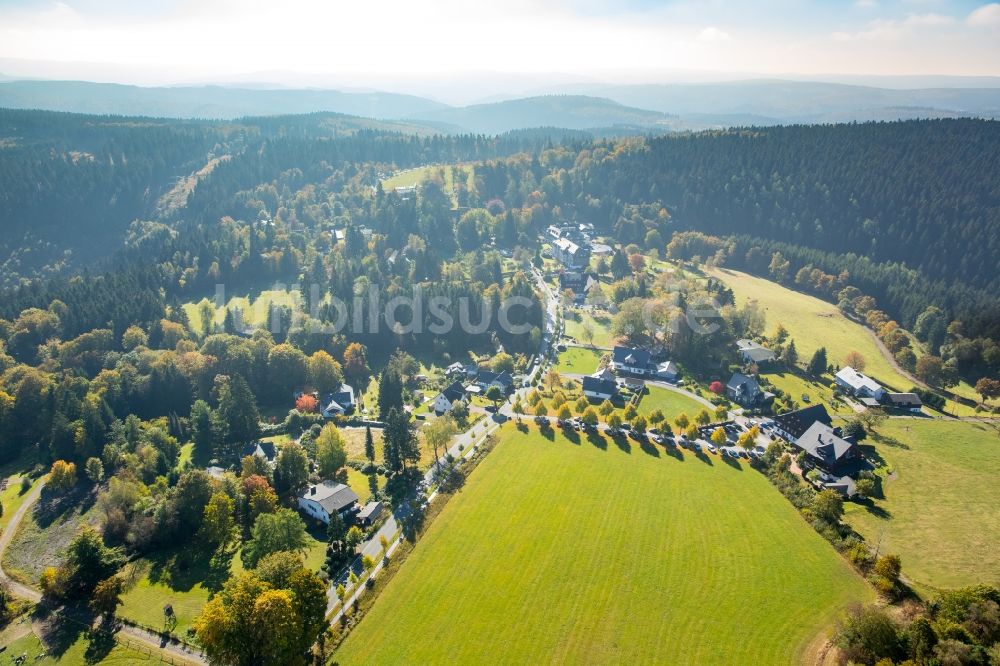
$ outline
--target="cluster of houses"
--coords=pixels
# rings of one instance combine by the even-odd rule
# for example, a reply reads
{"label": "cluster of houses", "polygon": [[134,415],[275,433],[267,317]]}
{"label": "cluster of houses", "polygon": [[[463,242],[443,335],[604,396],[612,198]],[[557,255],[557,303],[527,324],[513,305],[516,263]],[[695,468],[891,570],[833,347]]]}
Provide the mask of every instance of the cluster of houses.
{"label": "cluster of houses", "polygon": [[922,402],[919,396],[914,393],[896,393],[888,391],[876,381],[850,366],[845,366],[835,376],[836,385],[845,393],[855,398],[864,406],[870,408],[881,407],[896,411],[921,414]]}
{"label": "cluster of houses", "polygon": [[575,224],[565,223],[558,225],[550,225],[546,231],[550,244],[553,258],[566,268],[572,271],[585,269],[588,265],[592,256],[608,255],[613,251],[611,247],[593,241],[594,228],[592,224]]}
{"label": "cluster of houses", "polygon": [[855,478],[868,464],[863,458],[857,443],[853,438],[844,436],[840,428],[833,427],[831,418],[823,405],[819,404],[773,417],[769,425],[775,435],[782,437],[797,450],[805,453],[805,467],[817,469],[820,473],[816,483],[819,487],[834,490],[846,497],[855,495]]}
{"label": "cluster of houses", "polygon": [[467,404],[471,397],[475,395],[485,395],[491,387],[497,387],[505,397],[514,390],[514,379],[510,372],[506,371],[498,373],[481,369],[476,364],[464,364],[460,362],[456,362],[446,368],[446,375],[453,381],[435,397],[432,406],[433,411],[439,416],[452,410],[456,403]]}
{"label": "cluster of houses", "polygon": [[633,347],[616,346],[613,350],[608,365],[597,369],[594,373],[582,378],[582,390],[585,397],[594,401],[614,400],[620,397],[620,390],[624,388],[636,392],[642,391],[646,380],[654,380],[676,382],[679,377],[679,369],[675,363],[666,359],[657,361],[650,350]]}

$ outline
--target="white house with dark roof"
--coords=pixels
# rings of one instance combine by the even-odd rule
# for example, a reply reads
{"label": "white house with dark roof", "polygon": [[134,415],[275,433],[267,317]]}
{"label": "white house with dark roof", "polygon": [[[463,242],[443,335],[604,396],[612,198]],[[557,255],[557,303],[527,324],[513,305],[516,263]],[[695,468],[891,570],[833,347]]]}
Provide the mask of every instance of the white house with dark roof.
{"label": "white house with dark roof", "polygon": [[741,373],[734,373],[726,385],[726,394],[729,399],[746,408],[753,408],[765,404],[774,398],[773,394],[764,391],[755,379]]}
{"label": "white house with dark roof", "polygon": [[456,402],[465,402],[467,397],[465,389],[463,385],[460,381],[455,381],[439,393],[436,397],[433,404],[433,411],[438,415],[450,412]]}
{"label": "white house with dark roof", "polygon": [[649,351],[642,349],[617,346],[613,349],[610,365],[616,373],[628,374],[640,376],[654,376],[659,371]]}
{"label": "white house with dark roof", "polygon": [[618,387],[615,381],[591,376],[585,376],[582,380],[582,387],[583,395],[588,398],[594,400],[609,400],[618,396]]}
{"label": "white house with dark roof", "polygon": [[328,525],[332,515],[338,512],[344,519],[357,510],[358,496],[353,490],[346,485],[325,479],[321,484],[309,485],[298,497],[298,505],[300,509],[310,516]]}
{"label": "white house with dark roof", "polygon": [[551,245],[553,257],[568,269],[579,269],[584,268],[590,263],[590,251],[589,247],[577,243],[564,237],[554,240]]}
{"label": "white house with dark roof", "polygon": [[330,394],[326,395],[320,403],[321,413],[324,418],[332,418],[336,416],[342,416],[352,414],[355,408],[355,396],[353,388],[346,384],[342,384],[336,391]]}
{"label": "white house with dark roof", "polygon": [[850,366],[844,366],[835,376],[835,381],[838,386],[846,392],[858,397],[869,397],[881,401],[887,391],[879,383]]}
{"label": "white house with dark roof", "polygon": [[747,339],[739,339],[737,343],[738,352],[745,363],[761,365],[775,361],[777,355],[773,351],[754,341]]}

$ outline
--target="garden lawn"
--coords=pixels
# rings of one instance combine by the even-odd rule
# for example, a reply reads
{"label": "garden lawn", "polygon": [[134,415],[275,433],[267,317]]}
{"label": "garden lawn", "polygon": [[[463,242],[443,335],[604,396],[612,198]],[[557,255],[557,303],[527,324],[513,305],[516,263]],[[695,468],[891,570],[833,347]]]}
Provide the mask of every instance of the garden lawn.
{"label": "garden lawn", "polygon": [[661,387],[648,386],[648,393],[641,398],[638,408],[639,413],[647,416],[658,408],[662,411],[668,422],[672,424],[675,417],[682,413],[686,413],[692,420],[703,409],[707,409],[715,421],[714,410],[687,396]]}
{"label": "garden lawn", "polygon": [[802,663],[842,608],[872,597],[868,587],[763,476],[738,463],[701,460],[685,452],[679,457],[596,436],[593,441],[527,428],[524,434],[508,424],[501,430],[501,440],[425,534],[363,620],[333,657],[339,664],[448,663]]}
{"label": "garden lawn", "polygon": [[[762,376],[772,383],[775,387],[787,393],[802,408],[807,407],[811,404],[822,403],[831,414],[851,415],[855,412],[848,404],[841,400],[835,400],[830,385],[833,380],[828,375],[819,381],[814,381],[802,373],[793,373],[786,370],[776,372],[763,373]],[[809,402],[803,400],[803,395],[809,395]]]}
{"label": "garden lawn", "polygon": [[560,353],[555,368],[559,373],[566,374],[581,374],[586,375],[591,374],[596,371],[603,352],[596,350],[579,347],[569,347],[567,350]]}
{"label": "garden lawn", "polygon": [[[565,317],[565,334],[582,344],[592,344],[598,347],[610,347],[614,344],[613,336],[610,329],[611,315],[600,315],[596,317],[589,312],[581,309],[574,309],[573,316]],[[587,340],[583,333],[585,323],[589,324],[593,335],[592,340]]]}
{"label": "garden lawn", "polygon": [[879,429],[880,435],[897,440],[902,446],[875,439],[868,441],[887,462],[894,473],[885,484],[885,500],[875,500],[875,513],[857,505],[848,505],[847,520],[872,543],[881,540],[881,551],[901,555],[904,575],[922,586],[934,588],[947,588],[979,583],[1000,584],[1000,515],[996,502],[997,479],[1000,475],[1000,433],[996,425],[974,422],[893,418]]}

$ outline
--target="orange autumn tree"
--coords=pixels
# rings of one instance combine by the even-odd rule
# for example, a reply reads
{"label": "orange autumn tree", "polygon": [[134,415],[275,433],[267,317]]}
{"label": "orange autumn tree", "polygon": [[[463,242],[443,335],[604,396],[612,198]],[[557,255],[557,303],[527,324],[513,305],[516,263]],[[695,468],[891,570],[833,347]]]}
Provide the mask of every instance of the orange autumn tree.
{"label": "orange autumn tree", "polygon": [[297,398],[295,405],[296,409],[301,413],[312,413],[316,411],[318,404],[317,398],[310,394],[304,393]]}

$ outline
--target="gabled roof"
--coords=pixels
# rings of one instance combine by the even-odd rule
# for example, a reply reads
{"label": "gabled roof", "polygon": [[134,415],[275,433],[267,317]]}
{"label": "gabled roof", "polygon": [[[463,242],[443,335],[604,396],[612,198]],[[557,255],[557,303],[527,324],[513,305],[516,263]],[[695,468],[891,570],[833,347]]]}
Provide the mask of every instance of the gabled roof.
{"label": "gabled roof", "polygon": [[613,362],[628,367],[636,367],[645,369],[649,367],[651,360],[651,356],[649,351],[638,348],[631,348],[620,346],[616,346],[613,351]]}
{"label": "gabled roof", "polygon": [[873,392],[877,392],[883,388],[879,383],[869,377],[849,366],[845,366],[836,374],[836,378],[849,386],[856,391],[863,389]]}
{"label": "gabled roof", "polygon": [[676,375],[679,371],[677,364],[672,361],[666,361],[658,365],[657,369],[660,374],[674,374]]}
{"label": "gabled roof", "polygon": [[737,341],[738,348],[741,353],[752,362],[757,363],[772,361],[776,359],[776,354],[771,350],[751,340],[746,339],[742,339]]}
{"label": "gabled roof", "polygon": [[259,442],[253,442],[243,445],[241,452],[241,457],[245,457],[251,455],[257,455],[268,461],[276,460],[277,450],[273,442],[267,442],[261,441]]}
{"label": "gabled roof", "polygon": [[922,402],[919,396],[914,393],[889,393],[884,397],[888,403],[894,407],[918,408],[922,406]]}
{"label": "gabled roof", "polygon": [[450,403],[454,403],[455,401],[464,399],[465,395],[465,389],[462,383],[458,381],[455,381],[443,390],[441,393]]}
{"label": "gabled roof", "polygon": [[603,380],[609,380],[614,381],[615,377],[614,373],[607,367],[602,368],[598,368],[595,372],[590,375],[591,377]]}
{"label": "gabled roof", "polygon": [[734,391],[739,391],[741,390],[753,393],[760,390],[759,384],[753,378],[741,373],[734,373],[727,384],[727,389]]}
{"label": "gabled roof", "polygon": [[487,386],[495,382],[500,384],[505,387],[509,387],[513,385],[513,379],[509,372],[506,371],[499,373],[484,370],[479,372],[477,383]]}
{"label": "gabled roof", "polygon": [[339,413],[346,412],[354,408],[355,398],[353,388],[346,384],[342,384],[338,390],[324,397],[323,404],[324,406],[322,412],[327,413],[334,412]]}
{"label": "gabled roof", "polygon": [[584,392],[590,392],[600,394],[617,395],[618,391],[617,384],[613,381],[605,379],[601,379],[590,376],[585,376],[582,380],[582,388]]}
{"label": "gabled roof", "polygon": [[820,403],[808,407],[772,417],[777,426],[795,438],[800,437],[814,422],[819,422],[828,426],[832,425],[832,420],[824,406]]}
{"label": "gabled roof", "polygon": [[327,480],[319,484],[309,486],[300,497],[317,502],[330,515],[351,506],[359,500],[358,495],[346,485],[332,481]]}
{"label": "gabled roof", "polygon": [[817,421],[812,424],[797,440],[795,445],[806,452],[808,456],[828,467],[834,466],[846,456],[857,445],[838,436],[830,426]]}

